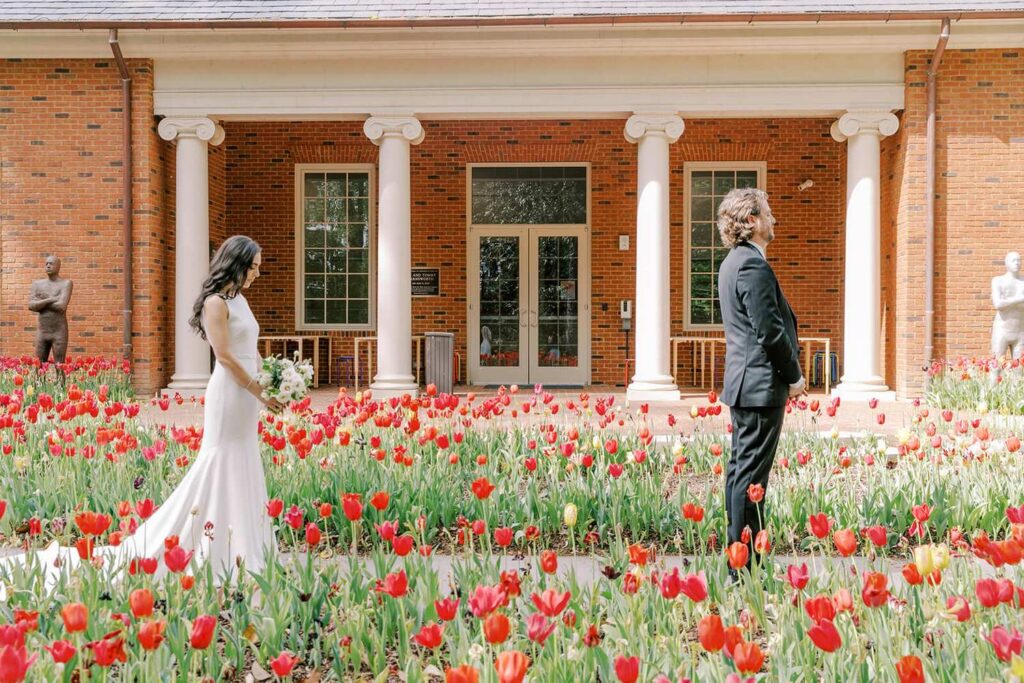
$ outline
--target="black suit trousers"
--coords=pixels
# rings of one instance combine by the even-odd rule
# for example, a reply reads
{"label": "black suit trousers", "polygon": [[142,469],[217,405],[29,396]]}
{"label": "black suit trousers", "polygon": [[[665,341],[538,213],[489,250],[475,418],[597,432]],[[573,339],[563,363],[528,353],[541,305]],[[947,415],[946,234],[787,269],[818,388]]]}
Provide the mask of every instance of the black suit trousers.
{"label": "black suit trousers", "polygon": [[750,555],[749,566],[754,556],[753,540],[761,529],[765,513],[763,500],[756,504],[748,499],[748,486],[758,484],[766,488],[778,444],[785,413],[785,406],[731,408],[732,438],[732,452],[727,465],[725,491],[728,526],[728,543],[739,542],[744,528],[749,526],[751,530]]}

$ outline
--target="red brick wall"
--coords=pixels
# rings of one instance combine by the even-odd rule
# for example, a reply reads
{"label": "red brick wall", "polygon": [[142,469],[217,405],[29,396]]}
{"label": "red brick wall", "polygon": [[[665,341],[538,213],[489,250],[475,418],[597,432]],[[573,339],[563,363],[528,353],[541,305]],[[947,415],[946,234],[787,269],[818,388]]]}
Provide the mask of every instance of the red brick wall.
{"label": "red brick wall", "polygon": [[[48,253],[57,252],[63,260],[62,274],[76,282],[69,312],[71,354],[119,355],[122,347],[122,293],[121,255],[124,249],[121,222],[122,173],[121,81],[113,59],[0,60],[0,162],[2,169],[0,200],[0,353],[20,355],[32,352],[36,318],[26,307],[30,282],[43,276],[42,263]],[[133,79],[134,259],[136,275],[134,340],[139,384],[144,390],[155,386],[165,371],[164,339],[160,324],[166,302],[159,293],[164,273],[161,179],[152,111],[152,63],[148,60],[128,60]]]}
{"label": "red brick wall", "polygon": [[[590,162],[591,170],[592,367],[594,383],[622,384],[625,352],[618,314],[619,299],[635,299],[636,147],[623,138],[624,120],[514,121],[423,121],[427,138],[412,150],[412,233],[414,266],[442,269],[442,296],[413,300],[414,333],[435,329],[456,331],[456,347],[466,358],[466,164],[492,162]],[[683,163],[688,160],[767,161],[768,188],[779,223],[778,238],[770,251],[771,260],[799,317],[802,336],[831,336],[834,349],[841,350],[842,217],[845,147],[829,138],[830,120],[688,120],[685,135],[672,148],[672,334],[683,333],[684,185]],[[264,246],[263,278],[256,284],[250,298],[266,334],[294,332],[294,163],[375,163],[378,151],[355,122],[227,123],[226,155],[227,225],[250,234]],[[618,251],[618,235],[631,235],[631,251]],[[816,186],[802,193],[796,186],[806,178],[813,178]],[[352,352],[348,342],[335,349],[335,355]]]}
{"label": "red brick wall", "polygon": [[[994,312],[990,300],[990,279],[1004,272],[1003,261],[1006,251],[1024,248],[1024,107],[1024,50],[949,51],[945,54],[938,74],[936,214],[935,219],[935,358],[987,355]],[[905,393],[918,392],[922,384],[924,271],[926,71],[932,53],[918,50],[906,54],[906,106],[896,152],[896,179],[897,278],[900,285],[896,298],[896,386]]]}

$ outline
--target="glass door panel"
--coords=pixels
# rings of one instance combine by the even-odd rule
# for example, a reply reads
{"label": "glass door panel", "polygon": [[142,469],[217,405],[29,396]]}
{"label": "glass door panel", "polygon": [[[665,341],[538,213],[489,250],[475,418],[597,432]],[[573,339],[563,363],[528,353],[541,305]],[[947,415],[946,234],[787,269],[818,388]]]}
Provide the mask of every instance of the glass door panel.
{"label": "glass door panel", "polygon": [[589,299],[589,292],[584,291],[590,280],[581,273],[584,232],[583,228],[532,228],[530,237],[531,255],[531,272],[529,318],[530,322],[530,382],[545,384],[583,384],[587,381],[586,372],[583,325],[585,312],[580,309]]}
{"label": "glass door panel", "polygon": [[470,265],[476,299],[470,310],[470,353],[469,364],[473,381],[480,383],[524,383],[528,381],[526,351],[529,332],[525,309],[528,281],[526,276],[525,237],[517,232],[499,229],[478,232],[473,236]]}

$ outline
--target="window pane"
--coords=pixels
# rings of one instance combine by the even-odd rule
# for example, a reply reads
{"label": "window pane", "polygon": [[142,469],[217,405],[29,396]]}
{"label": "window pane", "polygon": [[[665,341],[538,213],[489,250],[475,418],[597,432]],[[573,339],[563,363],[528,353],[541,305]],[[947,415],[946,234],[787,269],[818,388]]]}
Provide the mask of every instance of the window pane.
{"label": "window pane", "polygon": [[305,175],[304,186],[304,192],[306,197],[311,197],[322,196],[324,192],[324,175],[317,173],[309,173]]}
{"label": "window pane", "polygon": [[324,304],[323,300],[305,300],[305,324],[324,324]]}
{"label": "window pane", "polygon": [[347,220],[347,213],[346,206],[347,200],[343,198],[329,198],[326,203],[326,221],[333,223],[345,223]]}
{"label": "window pane", "polygon": [[713,237],[712,234],[712,224],[708,223],[693,223],[691,226],[691,245],[695,247],[702,246],[711,246]]}
{"label": "window pane", "polygon": [[368,273],[368,267],[369,263],[368,250],[362,249],[359,250],[353,249],[348,250],[348,273]]}
{"label": "window pane", "polygon": [[757,171],[739,171],[737,174],[736,187],[741,188],[753,188],[757,187]]}
{"label": "window pane", "polygon": [[326,194],[330,197],[344,197],[346,194],[345,174],[328,173],[326,176]]}
{"label": "window pane", "polygon": [[305,247],[310,248],[319,248],[324,246],[324,235],[326,226],[321,223],[312,224],[306,225],[304,229],[305,235]]}
{"label": "window pane", "polygon": [[696,273],[707,273],[712,272],[712,249],[693,249],[691,253],[691,272]]}
{"label": "window pane", "polygon": [[691,275],[691,297],[701,299],[710,298],[712,295],[712,275]]}
{"label": "window pane", "polygon": [[691,190],[691,196],[699,196],[703,195],[708,196],[712,194],[712,172],[708,171],[696,171],[691,174],[692,179]]}
{"label": "window pane", "polygon": [[309,199],[307,198],[304,203],[305,207],[304,219],[305,223],[320,222],[324,221],[325,211],[325,201],[321,199]]}
{"label": "window pane", "polygon": [[482,167],[472,169],[472,221],[477,224],[582,224],[587,222],[587,188],[585,167],[526,166],[522,167]]}
{"label": "window pane", "polygon": [[345,324],[348,322],[347,317],[347,308],[345,300],[328,300],[326,303],[326,320],[327,324]]}
{"label": "window pane", "polygon": [[325,294],[325,281],[323,275],[306,275],[305,282],[304,294],[307,299],[312,299],[323,298]]}
{"label": "window pane", "polygon": [[358,223],[368,221],[368,199],[350,199],[348,203],[348,221]]}
{"label": "window pane", "polygon": [[712,322],[711,309],[711,300],[699,300],[695,299],[691,301],[691,324],[709,324]]}
{"label": "window pane", "polygon": [[367,223],[360,224],[350,224],[348,227],[348,245],[353,248],[366,248],[368,245],[368,236],[369,228]]}
{"label": "window pane", "polygon": [[343,248],[347,246],[347,226],[335,224],[326,226],[326,246],[330,248]]}
{"label": "window pane", "polygon": [[346,250],[342,249],[328,249],[326,252],[326,264],[325,271],[334,274],[346,272]]}
{"label": "window pane", "polygon": [[342,275],[328,275],[326,278],[326,298],[345,298],[347,295],[346,276]]}
{"label": "window pane", "polygon": [[347,193],[349,197],[368,197],[369,193],[368,184],[369,174],[352,173],[348,175],[348,184]]}
{"label": "window pane", "polygon": [[354,298],[368,298],[369,294],[369,288],[368,284],[369,276],[364,274],[360,275],[348,275],[348,296]]}
{"label": "window pane", "polygon": [[323,250],[315,249],[307,249],[305,252],[305,273],[323,273],[325,263]]}
{"label": "window pane", "polygon": [[368,324],[369,318],[368,313],[369,309],[367,300],[356,300],[350,299],[348,302],[348,324]]}
{"label": "window pane", "polygon": [[718,196],[723,196],[735,186],[735,172],[727,171],[716,171],[714,174],[714,194]]}
{"label": "window pane", "polygon": [[706,222],[714,220],[715,206],[712,197],[700,197],[696,196],[691,198],[691,221],[697,221]]}

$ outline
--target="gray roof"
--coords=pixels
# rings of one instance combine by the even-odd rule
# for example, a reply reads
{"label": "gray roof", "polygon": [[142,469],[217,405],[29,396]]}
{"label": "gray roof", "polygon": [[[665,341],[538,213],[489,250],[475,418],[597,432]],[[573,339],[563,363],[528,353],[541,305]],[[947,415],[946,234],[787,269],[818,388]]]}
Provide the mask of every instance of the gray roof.
{"label": "gray roof", "polygon": [[947,14],[954,18],[995,15],[1012,12],[1024,13],[1024,1],[986,0],[958,3],[935,0],[911,0],[903,2],[820,0],[816,2],[796,0],[410,0],[403,2],[396,0],[124,0],[117,1],[81,0],[0,0],[0,25],[53,23],[99,25],[145,23],[230,23],[282,21],[309,22],[390,22],[429,21],[438,22],[547,20],[613,17],[623,19],[646,17],[734,18],[738,20],[758,16],[780,16],[811,19],[855,15],[889,18]]}

